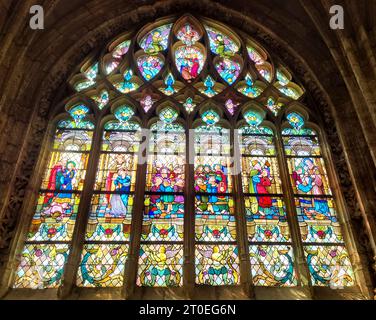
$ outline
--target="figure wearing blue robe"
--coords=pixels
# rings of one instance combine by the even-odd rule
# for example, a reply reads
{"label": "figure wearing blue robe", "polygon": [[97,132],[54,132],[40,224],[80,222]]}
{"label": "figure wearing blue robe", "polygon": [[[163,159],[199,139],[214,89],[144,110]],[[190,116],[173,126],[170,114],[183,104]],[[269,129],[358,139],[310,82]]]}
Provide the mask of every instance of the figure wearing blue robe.
{"label": "figure wearing blue robe", "polygon": [[116,191],[121,192],[123,193],[121,194],[113,194],[110,201],[111,205],[111,213],[115,216],[121,216],[126,214],[127,213],[127,209],[130,189],[131,184],[131,180],[130,176],[127,176],[123,177],[119,175],[114,181],[115,189]]}

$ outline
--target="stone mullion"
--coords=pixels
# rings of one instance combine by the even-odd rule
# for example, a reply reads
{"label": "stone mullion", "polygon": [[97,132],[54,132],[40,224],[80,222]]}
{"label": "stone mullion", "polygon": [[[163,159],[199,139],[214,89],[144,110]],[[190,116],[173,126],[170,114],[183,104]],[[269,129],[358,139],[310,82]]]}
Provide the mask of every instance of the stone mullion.
{"label": "stone mullion", "polygon": [[254,289],[251,274],[251,268],[249,252],[248,240],[245,205],[243,191],[241,169],[241,158],[238,134],[238,130],[231,130],[230,140],[231,146],[231,156],[233,160],[234,167],[233,168],[234,172],[233,179],[233,195],[234,195],[236,227],[238,248],[239,248],[240,270],[240,279],[244,292],[250,297],[254,297]]}
{"label": "stone mullion", "polygon": [[310,280],[310,275],[306,261],[304,251],[299,224],[298,222],[295,203],[295,197],[292,186],[291,186],[286,157],[282,140],[281,133],[277,131],[275,142],[277,152],[277,156],[282,184],[282,188],[287,212],[287,219],[289,227],[294,256],[295,266],[298,276],[298,283],[300,286],[309,288],[307,294],[311,299],[313,295],[313,291]]}
{"label": "stone mullion", "polygon": [[185,292],[190,299],[193,296],[195,283],[195,248],[195,206],[194,201],[195,201],[194,178],[194,162],[195,156],[194,141],[194,130],[187,129],[186,138],[186,153],[185,176],[185,190],[184,194],[185,198],[184,203],[184,255],[184,284]]}
{"label": "stone mullion", "polygon": [[78,210],[74,231],[70,245],[70,252],[68,260],[65,267],[62,285],[58,291],[59,298],[64,299],[68,298],[72,293],[76,285],[76,278],[81,258],[81,254],[84,244],[87,224],[89,216],[91,202],[100,154],[102,141],[102,132],[103,128],[97,126],[93,136],[91,151],[89,154],[89,159],[86,171],[86,175],[83,189],[81,193],[81,198]]}
{"label": "stone mullion", "polygon": [[149,133],[142,137],[146,138],[141,144],[138,160],[136,180],[135,188],[134,205],[132,212],[132,222],[131,227],[129,249],[126,264],[125,263],[124,278],[123,295],[126,300],[134,294],[136,286],[140,247],[141,243],[142,226],[143,220],[144,200],[146,184],[147,162],[148,151],[150,139],[149,140]]}

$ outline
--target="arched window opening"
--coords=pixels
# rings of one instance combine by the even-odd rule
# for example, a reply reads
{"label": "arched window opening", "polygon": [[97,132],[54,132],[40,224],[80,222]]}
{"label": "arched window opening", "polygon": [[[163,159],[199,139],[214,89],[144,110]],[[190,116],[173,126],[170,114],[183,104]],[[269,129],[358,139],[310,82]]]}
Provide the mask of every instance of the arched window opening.
{"label": "arched window opening", "polygon": [[[138,30],[130,30],[114,39],[98,54],[91,54],[79,67],[79,72],[67,80],[74,93],[63,102],[69,115],[59,116],[45,166],[35,209],[17,269],[13,277],[13,288],[47,289],[70,286],[80,290],[86,288],[124,288],[128,290],[145,292],[157,287],[169,287],[162,292],[179,292],[191,286],[198,290],[205,286],[216,286],[219,291],[225,286],[270,287],[314,287],[324,286],[339,289],[357,286],[357,280],[350,261],[353,252],[347,252],[344,238],[340,221],[342,211],[332,193],[329,178],[337,174],[325,165],[324,140],[313,123],[321,123],[311,109],[312,124],[308,122],[306,90],[287,67],[249,36],[212,20],[185,15],[178,19],[171,17],[161,19]],[[150,129],[145,144],[142,129]]]}

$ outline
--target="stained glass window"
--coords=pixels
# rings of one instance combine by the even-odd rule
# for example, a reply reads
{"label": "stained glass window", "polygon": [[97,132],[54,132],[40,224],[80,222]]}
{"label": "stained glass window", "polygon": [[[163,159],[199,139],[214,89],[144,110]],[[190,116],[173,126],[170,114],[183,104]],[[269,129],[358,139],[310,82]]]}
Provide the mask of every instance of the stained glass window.
{"label": "stained glass window", "polygon": [[297,284],[296,276],[294,268],[294,258],[289,228],[287,220],[286,206],[283,197],[278,161],[274,141],[273,131],[261,125],[264,115],[256,110],[249,110],[243,114],[249,127],[240,128],[239,143],[241,152],[242,182],[246,214],[246,218],[252,278],[255,286],[293,286]]}
{"label": "stained glass window", "polygon": [[349,257],[346,249],[337,215],[336,207],[328,180],[328,176],[316,133],[312,130],[305,128],[305,120],[303,115],[297,112],[292,112],[287,115],[287,119],[290,126],[283,130],[283,139],[291,184],[295,197],[295,205],[303,244],[308,266],[311,276],[311,284],[317,286],[344,287],[354,285],[354,276]]}
{"label": "stained glass window", "polygon": [[105,124],[102,140],[102,145],[94,188],[85,235],[85,242],[78,274],[77,285],[84,287],[115,287],[122,286],[124,278],[124,265],[127,257],[128,243],[130,237],[137,165],[137,156],[140,140],[139,126],[131,120],[134,113],[133,108],[128,105],[121,105],[114,110],[115,119]]}
{"label": "stained glass window", "polygon": [[16,277],[13,287],[18,288],[31,288],[35,289],[54,288],[58,287],[61,283],[70,248],[86,173],[93,132],[92,133],[93,124],[85,119],[90,109],[83,103],[67,108],[73,119],[62,120],[58,123],[52,148],[49,154],[49,160],[43,175],[34,215],[28,231],[26,243],[21,255],[21,260],[16,273]]}
{"label": "stained glass window", "polygon": [[138,285],[158,287],[181,286],[183,275],[182,271],[183,259],[184,216],[185,164],[186,160],[185,149],[185,129],[177,122],[178,113],[174,107],[168,106],[159,111],[159,121],[152,126],[147,164],[146,190],[144,204],[144,214],[141,239],[142,243],[140,254],[140,265],[138,275]]}
{"label": "stained glass window", "polygon": [[[302,270],[310,270],[310,286],[328,286],[334,288],[355,286],[356,282],[339,220],[343,211],[335,200],[329,179],[335,173],[327,169],[318,134],[307,125],[305,89],[290,71],[254,40],[214,21],[185,15],[177,20],[172,16],[152,23],[139,30],[127,30],[85,59],[68,81],[73,96],[63,98],[67,114],[58,116],[50,151],[46,157],[33,215],[15,277],[14,288],[47,289],[65,285],[63,275],[76,274],[76,287],[98,288],[132,286],[131,280],[136,276],[134,290],[149,291],[139,287],[170,287],[166,292],[193,282],[201,289],[201,285],[222,286],[238,285],[250,279],[255,287],[293,287],[305,284]],[[195,262],[194,273],[183,274],[184,263]],[[298,265],[294,260],[297,253],[304,255],[306,266]],[[246,232],[246,246],[237,244],[241,241],[240,230]],[[78,252],[72,245],[83,239],[82,251]],[[75,226],[86,226],[85,235],[79,235]],[[184,221],[192,221],[192,226],[184,225]],[[143,128],[151,130],[144,136]],[[291,241],[300,237],[298,244]]]}

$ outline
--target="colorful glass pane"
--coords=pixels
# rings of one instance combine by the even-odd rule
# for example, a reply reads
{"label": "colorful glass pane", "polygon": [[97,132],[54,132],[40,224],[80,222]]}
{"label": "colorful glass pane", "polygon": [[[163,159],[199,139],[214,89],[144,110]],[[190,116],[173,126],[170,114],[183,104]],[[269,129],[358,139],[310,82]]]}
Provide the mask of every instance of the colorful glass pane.
{"label": "colorful glass pane", "polygon": [[238,129],[240,134],[245,136],[254,135],[272,135],[275,133],[269,128],[264,126],[254,127],[248,126],[244,126]]}
{"label": "colorful glass pane", "polygon": [[157,100],[151,99],[153,98],[149,95],[146,95],[140,102],[140,103],[143,108],[146,114],[149,110],[150,110],[156,101]]}
{"label": "colorful glass pane", "polygon": [[[104,129],[109,132],[105,133],[108,138],[110,139],[115,135],[120,139],[121,134],[119,131],[119,134],[111,132],[112,131],[117,131],[115,130],[124,131],[141,131],[141,127],[140,126],[137,122],[131,121],[127,121],[126,123],[122,122],[114,121],[110,121],[105,124]],[[124,150],[120,146],[118,151]],[[120,141],[117,145],[122,145]],[[125,140],[131,141],[131,139],[127,139]],[[126,143],[123,145],[125,146],[128,144]],[[115,143],[114,146],[115,148]]]}
{"label": "colorful glass pane", "polygon": [[270,70],[271,69],[266,66],[268,65],[256,65],[256,68],[262,77],[269,82],[271,82],[272,78],[272,74]]}
{"label": "colorful glass pane", "polygon": [[172,24],[167,24],[152,30],[148,33],[140,40],[139,44],[142,49],[147,53],[153,55],[158,53],[167,49],[169,39],[169,35],[171,30]]}
{"label": "colorful glass pane", "polygon": [[277,116],[280,110],[283,106],[284,105],[280,103],[276,103],[276,101],[272,98],[270,97],[267,101],[266,107],[276,116]]}
{"label": "colorful glass pane", "polygon": [[143,55],[137,59],[137,64],[140,71],[145,80],[149,81],[155,77],[160,71],[164,65],[164,61],[159,57],[157,56],[147,55]]}
{"label": "colorful glass pane", "polygon": [[230,113],[231,115],[235,115],[234,114],[237,109],[239,105],[239,103],[235,103],[232,99],[228,99],[225,103],[226,110],[227,109]]}
{"label": "colorful glass pane", "polygon": [[183,105],[188,113],[192,112],[196,106],[196,104],[191,97],[188,97],[183,104]]}
{"label": "colorful glass pane", "polygon": [[81,261],[78,272],[77,283],[78,287],[120,287],[123,285],[124,275],[124,267],[128,252],[128,245],[110,244],[86,244],[83,249]]}
{"label": "colorful glass pane", "polygon": [[239,47],[231,38],[220,31],[212,27],[205,25],[205,28],[208,34],[209,39],[210,43],[210,48],[213,53],[222,56],[220,57],[225,57],[232,56],[239,51]]}
{"label": "colorful glass pane", "polygon": [[77,130],[71,130],[57,129],[55,135],[55,139],[53,145],[53,149],[62,151],[70,152],[89,151],[91,147],[91,142],[93,134],[91,131]]}
{"label": "colorful glass pane", "polygon": [[244,118],[249,125],[253,127],[257,127],[262,123],[263,119],[264,118],[262,114],[258,112],[253,110],[250,110],[245,113],[244,114]]}
{"label": "colorful glass pane", "polygon": [[118,107],[114,112],[114,116],[121,122],[126,122],[130,119],[131,119],[134,114],[134,111],[132,107],[128,106],[125,105],[125,106]]}
{"label": "colorful glass pane", "polygon": [[230,285],[235,285],[239,284],[240,280],[238,249],[235,245],[196,245],[196,283],[215,286]]}
{"label": "colorful glass pane", "polygon": [[[258,134],[263,133],[270,133],[267,131],[260,131],[262,130],[246,134],[244,132],[240,132],[243,134],[240,137],[240,144],[241,154],[249,156],[273,156],[276,154],[272,136],[262,136]],[[248,169],[245,170],[248,171]]]}
{"label": "colorful glass pane", "polygon": [[162,194],[153,194],[145,197],[145,208],[142,233],[143,240],[148,241],[179,241],[183,240],[184,216],[184,195]]}
{"label": "colorful glass pane", "polygon": [[304,118],[298,113],[294,112],[287,114],[287,119],[290,125],[295,129],[299,131],[304,125],[305,123]]}
{"label": "colorful glass pane", "polygon": [[132,218],[132,209],[134,201],[134,196],[124,192],[126,191],[121,190],[117,193],[103,194],[95,194],[92,199],[88,222],[86,232],[86,241],[129,241]]}
{"label": "colorful glass pane", "polygon": [[122,57],[127,54],[128,51],[131,43],[130,39],[122,42],[113,49],[112,54],[113,59],[112,59],[107,63],[106,68],[106,73],[109,74],[117,68],[120,64]]}
{"label": "colorful glass pane", "polygon": [[182,286],[183,282],[183,245],[168,245],[164,244],[158,245],[147,245],[142,244],[140,250],[139,265],[137,283],[138,286],[158,287],[171,287]]}
{"label": "colorful glass pane", "polygon": [[245,196],[245,202],[247,226],[248,240],[254,242],[285,242],[290,241],[290,236],[286,213],[286,208],[283,199],[280,197],[269,196],[260,194],[260,195],[251,197]]}
{"label": "colorful glass pane", "polygon": [[90,80],[82,80],[84,81],[77,82],[74,86],[75,90],[78,92],[82,91],[94,85],[97,82]]}
{"label": "colorful glass pane", "polygon": [[295,100],[299,99],[302,94],[296,89],[292,87],[286,86],[288,87],[283,87],[279,88],[279,91],[285,95]]}
{"label": "colorful glass pane", "polygon": [[128,52],[131,42],[130,40],[127,40],[120,43],[120,44],[116,46],[112,52],[112,56],[115,58],[120,58],[126,54]]}
{"label": "colorful glass pane", "polygon": [[318,138],[314,136],[309,137],[299,136],[291,136],[287,137],[283,137],[283,141],[285,146],[285,151],[287,156],[320,156],[321,154]]}
{"label": "colorful glass pane", "polygon": [[263,91],[263,89],[254,84],[254,83],[251,76],[248,73],[245,78],[245,84],[239,86],[237,90],[244,95],[251,98],[257,98]]}
{"label": "colorful glass pane", "polygon": [[74,190],[82,190],[85,176],[87,163],[89,155],[85,153],[73,152],[52,152],[46,169],[42,181],[41,189],[46,190],[52,190],[56,191],[56,195],[52,195],[46,203],[51,203],[52,200],[56,198],[59,192],[64,193]]}
{"label": "colorful glass pane", "polygon": [[231,59],[226,58],[219,60],[215,65],[215,67],[220,76],[229,84],[231,85],[236,81],[239,76],[241,69],[241,67],[239,63]]}
{"label": "colorful glass pane", "polygon": [[196,29],[191,24],[187,23],[178,31],[177,36],[177,38],[182,41],[185,45],[190,46],[191,46],[195,43],[200,39],[200,36]]}
{"label": "colorful glass pane", "polygon": [[172,95],[178,91],[174,86],[175,82],[175,80],[172,74],[170,72],[166,77],[164,81],[165,85],[165,87],[163,88],[158,89],[165,94],[169,96]]}
{"label": "colorful glass pane", "polygon": [[248,46],[247,49],[248,54],[250,59],[256,64],[260,64],[264,62],[265,61],[261,54],[254,48],[250,46]]}
{"label": "colorful glass pane", "polygon": [[78,123],[84,119],[90,110],[88,107],[82,104],[78,105],[77,105],[69,109],[69,113],[75,121],[76,122]]}
{"label": "colorful glass pane", "polygon": [[101,110],[109,103],[109,99],[110,100],[108,91],[104,90],[102,91],[101,91],[100,95],[96,95],[91,97],[97,104],[99,109]]}
{"label": "colorful glass pane", "polygon": [[69,254],[69,245],[65,244],[26,244],[21,255],[21,260],[16,272],[15,280],[13,286],[15,288],[24,288],[39,289],[56,288],[60,286],[64,271],[64,267]]}
{"label": "colorful glass pane", "polygon": [[[230,153],[230,138],[227,131],[224,131],[220,128],[213,126],[205,126],[205,130],[209,128],[211,130],[204,131],[203,127],[196,128],[196,132],[199,132],[199,133],[195,135],[195,150],[197,154],[208,155],[212,154],[213,155],[224,155]],[[199,130],[203,130],[200,133]],[[204,164],[205,163],[199,163]]]}
{"label": "colorful glass pane", "polygon": [[328,179],[323,161],[322,159],[318,158],[312,158],[307,157],[303,158],[288,158],[288,165],[292,186],[295,194],[320,196],[325,195],[331,195],[331,191],[329,185]]}
{"label": "colorful glass pane", "polygon": [[109,192],[133,192],[135,187],[135,179],[137,167],[137,157],[136,155],[120,153],[103,153],[100,157],[97,173],[96,181],[94,189]]}
{"label": "colorful glass pane", "polygon": [[195,208],[195,232],[197,241],[236,241],[236,226],[234,212],[234,205],[232,197],[224,196],[213,194],[201,194],[196,195]]}
{"label": "colorful glass pane", "polygon": [[139,84],[136,82],[132,81],[133,77],[133,72],[131,69],[127,69],[124,74],[124,81],[117,82],[113,84],[114,86],[119,92],[124,93],[128,93],[138,89],[139,88]]}
{"label": "colorful glass pane", "polygon": [[215,87],[215,81],[209,74],[205,79],[203,85],[204,83],[204,87],[203,88],[199,88],[200,92],[211,98],[218,94],[220,91],[216,88]]}
{"label": "colorful glass pane", "polygon": [[231,170],[231,162],[228,157],[212,156],[196,156],[195,161],[195,188],[196,192],[219,193],[227,193],[232,191]]}
{"label": "colorful glass pane", "polygon": [[355,285],[354,276],[349,256],[345,247],[341,246],[306,246],[304,249],[311,277],[311,283],[315,286],[329,286],[335,289],[342,289],[342,288]]}
{"label": "colorful glass pane", "polygon": [[[131,132],[140,128],[137,123],[127,122],[127,124],[123,126],[119,125],[122,123],[107,123],[105,127],[105,131],[103,135],[103,139],[102,148],[103,151],[112,152],[122,153],[133,152],[137,152],[139,148],[139,144],[141,139],[141,135],[138,131],[136,132]],[[119,160],[127,166],[128,166],[128,161],[122,161],[121,158],[126,159],[128,157],[125,155],[121,155],[117,156],[114,156],[120,158]],[[104,163],[108,163],[113,161],[113,156],[111,156],[111,159],[103,159]],[[125,130],[123,131],[112,131],[114,130]]]}
{"label": "colorful glass pane", "polygon": [[165,108],[159,113],[159,117],[162,122],[167,123],[173,123],[178,117],[178,113],[174,108],[166,107],[168,108]]}
{"label": "colorful glass pane", "polygon": [[309,243],[343,243],[343,239],[340,226],[334,206],[334,202],[332,198],[305,198],[301,197],[299,198],[295,198],[295,203],[301,232],[302,240]]}
{"label": "colorful glass pane", "polygon": [[146,190],[153,192],[184,192],[185,170],[185,155],[150,155],[148,161],[148,166],[146,182]]}
{"label": "colorful glass pane", "polygon": [[99,63],[97,62],[91,66],[84,72],[86,76],[89,80],[95,80],[97,77],[99,70]]}
{"label": "colorful glass pane", "polygon": [[93,130],[95,127],[93,123],[89,121],[82,121],[78,123],[77,123],[73,120],[62,120],[58,122],[57,127],[57,128],[62,129],[82,129]]}
{"label": "colorful glass pane", "polygon": [[220,117],[218,113],[213,110],[208,110],[204,112],[201,117],[204,122],[209,126],[215,125],[220,119]]}
{"label": "colorful glass pane", "polygon": [[[165,124],[162,126],[158,126],[155,128],[151,128],[152,130],[159,129],[160,131],[153,133],[151,137],[151,141],[153,141],[153,144],[150,144],[149,149],[150,152],[158,152],[159,154],[168,155],[174,153],[180,153],[184,152],[185,148],[185,132],[183,128],[179,125],[170,124],[166,125]],[[166,130],[165,132],[161,132],[162,130]]]}
{"label": "colorful glass pane", "polygon": [[292,247],[287,245],[274,245],[270,246],[264,245],[250,245],[249,247],[252,279],[254,285],[257,286],[280,287],[289,287],[297,285],[297,280],[294,268],[294,260]]}
{"label": "colorful glass pane", "polygon": [[53,192],[40,193],[32,222],[29,231],[27,239],[29,241],[67,241],[71,240],[76,220],[77,213],[80,200],[80,195],[69,193],[62,193],[58,191]]}
{"label": "colorful glass pane", "polygon": [[176,49],[175,54],[175,61],[177,69],[185,80],[190,81],[198,77],[201,72],[204,65],[206,59],[201,49],[197,47],[193,46],[181,46]]}
{"label": "colorful glass pane", "polygon": [[[276,158],[256,157],[248,157],[242,156],[242,172],[243,190],[245,193],[258,194],[271,194],[282,193],[280,177],[277,160]],[[271,204],[270,201],[267,201],[268,204]]]}

